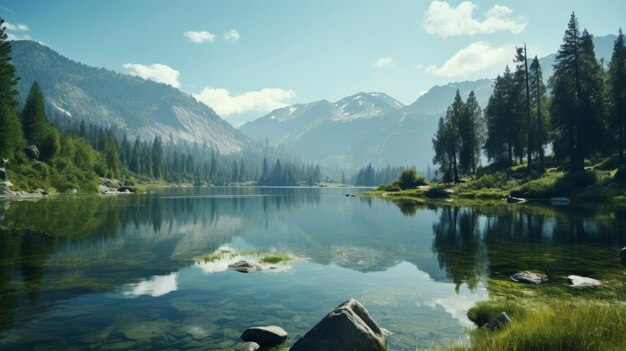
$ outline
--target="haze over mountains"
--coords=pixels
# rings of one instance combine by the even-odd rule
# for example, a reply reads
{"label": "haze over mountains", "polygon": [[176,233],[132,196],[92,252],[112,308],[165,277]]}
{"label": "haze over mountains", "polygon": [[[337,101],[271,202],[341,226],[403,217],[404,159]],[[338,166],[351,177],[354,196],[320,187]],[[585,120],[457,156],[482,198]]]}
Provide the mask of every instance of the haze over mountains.
{"label": "haze over mountains", "polygon": [[34,80],[38,80],[49,108],[63,118],[77,119],[96,124],[108,126],[115,126],[132,137],[139,137],[143,140],[152,140],[156,135],[167,141],[171,136],[174,141],[184,141],[194,143],[212,145],[224,154],[238,153],[253,143],[248,138],[225,121],[210,108],[190,96],[173,87],[140,78],[91,67],[73,61],[59,54],[48,47],[32,41],[12,41],[12,61],[20,78],[18,88],[20,99],[24,100]]}
{"label": "haze over mountains", "polygon": [[[18,85],[21,100],[25,98],[32,83],[36,79],[40,84],[50,110],[62,118],[77,119],[102,125],[114,125],[132,137],[140,137],[146,141],[160,135],[162,139],[212,145],[224,154],[236,153],[253,147],[254,143],[250,138],[337,169],[355,170],[370,163],[378,168],[387,165],[416,165],[420,170],[432,162],[432,139],[439,117],[444,115],[458,88],[464,100],[473,89],[481,106],[485,107],[493,89],[491,79],[452,83],[433,87],[408,106],[381,92],[361,92],[334,102],[324,100],[303,104],[297,104],[275,110],[236,129],[206,106],[187,94],[170,86],[119,73],[87,66],[64,57],[44,45],[30,41],[12,41],[12,60],[21,79]],[[598,59],[605,58],[605,68],[611,56],[614,35],[594,38]],[[555,54],[540,59],[546,81],[551,73]]]}

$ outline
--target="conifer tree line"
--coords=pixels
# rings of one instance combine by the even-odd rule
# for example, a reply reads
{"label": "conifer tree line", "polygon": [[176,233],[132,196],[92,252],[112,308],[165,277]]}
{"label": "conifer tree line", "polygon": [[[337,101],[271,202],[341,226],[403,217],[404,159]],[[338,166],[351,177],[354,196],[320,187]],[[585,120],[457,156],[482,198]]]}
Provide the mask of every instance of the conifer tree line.
{"label": "conifer tree line", "polygon": [[572,172],[585,170],[585,160],[594,157],[615,157],[619,165],[624,166],[624,153],[626,118],[626,51],[623,32],[619,29],[607,71],[596,58],[592,35],[585,28],[581,33],[576,15],[572,13],[554,65],[554,73],[548,80],[548,87],[543,83],[542,70],[537,56],[530,60],[525,46],[515,49],[513,70],[507,65],[503,73],[497,76],[487,105],[482,114],[472,91],[466,102],[462,101],[458,91],[445,116],[440,119],[438,128],[433,140],[435,155],[433,162],[438,165],[444,182],[458,182],[460,175],[474,174],[482,152],[497,169],[525,163],[528,173],[535,171],[542,172],[546,166],[545,154],[547,146],[551,145],[553,152],[553,162]]}
{"label": "conifer tree line", "polygon": [[[350,178],[350,183],[356,186],[377,186],[383,184],[387,184],[397,179],[398,175],[405,169],[411,169],[415,170],[414,167],[393,167],[389,165],[382,168],[376,169],[370,164],[367,166],[362,168]],[[347,181],[343,175],[342,183],[346,183]]]}
{"label": "conifer tree line", "polygon": [[[281,161],[274,151],[265,149],[266,157],[262,163],[260,154],[248,151],[235,155],[223,155],[213,146],[174,142],[172,137],[165,143],[159,136],[151,140],[132,139],[114,127],[90,124],[75,118],[70,119],[46,108],[45,100],[38,83],[34,82],[23,108],[19,111],[16,86],[19,79],[10,61],[11,47],[3,26],[4,21],[0,18],[0,158],[11,160],[11,168],[20,171],[28,177],[51,178],[37,184],[49,185],[61,191],[68,187],[86,191],[96,190],[99,177],[117,178],[122,180],[134,178],[160,179],[172,182],[191,182],[195,184],[226,184],[236,182],[257,182],[261,185],[297,185],[303,183],[313,185],[321,180],[320,166],[294,161]],[[29,145],[34,145],[39,152],[37,163],[31,163],[23,149]],[[270,171],[267,167],[268,158],[276,162]]]}

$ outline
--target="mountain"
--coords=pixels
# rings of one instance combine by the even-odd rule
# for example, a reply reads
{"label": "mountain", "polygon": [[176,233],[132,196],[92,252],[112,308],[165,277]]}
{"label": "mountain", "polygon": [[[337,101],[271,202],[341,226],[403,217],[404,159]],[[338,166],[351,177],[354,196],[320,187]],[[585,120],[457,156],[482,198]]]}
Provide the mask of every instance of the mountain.
{"label": "mountain", "polygon": [[[364,166],[371,162],[376,168],[388,165],[416,165],[419,169],[431,163],[433,154],[431,141],[437,127],[439,117],[444,116],[447,108],[452,102],[458,89],[464,101],[473,90],[481,107],[485,107],[493,90],[493,79],[480,79],[482,80],[458,82],[433,87],[411,104],[404,106],[396,100],[383,93],[359,93],[342,99],[334,103],[324,100],[306,104],[298,104],[273,111],[266,115],[241,126],[240,130],[253,138],[323,163],[328,166],[354,170]],[[598,60],[604,58],[606,68],[611,56],[615,35],[593,37]],[[546,82],[552,72],[556,55],[553,54],[540,59]]]}
{"label": "mountain", "polygon": [[377,92],[362,92],[344,98],[334,103],[325,100],[304,104],[299,104],[275,110],[264,116],[242,125],[239,129],[254,139],[320,162],[327,166],[340,169],[355,170],[371,162],[377,168],[388,164],[397,165],[416,165],[421,168],[432,162],[432,134],[436,128],[439,116],[444,114],[457,89],[466,97],[473,88],[477,93],[480,101],[485,101],[491,93],[491,81],[486,79],[482,81],[457,83],[434,87],[412,104],[406,106],[386,94]]}
{"label": "mountain", "polygon": [[251,140],[218,116],[212,109],[197,101],[193,97],[170,86],[139,78],[81,64],[64,57],[46,46],[32,41],[12,41],[12,61],[20,78],[17,88],[23,101],[35,79],[39,82],[49,109],[53,111],[57,117],[83,120],[89,123],[109,126],[113,125],[122,130],[132,137],[140,137],[144,140],[150,140],[157,136],[169,141],[170,136],[175,141],[203,143],[213,146],[224,154],[238,153],[252,144]]}
{"label": "mountain", "polygon": [[447,108],[451,103],[458,89],[463,99],[466,100],[471,90],[474,91],[477,97],[480,106],[485,107],[493,90],[492,83],[494,82],[490,79],[482,79],[475,81],[467,81],[447,84],[442,86],[434,86],[423,95],[419,97],[416,101],[404,108],[404,111],[409,114],[439,114],[446,111]]}

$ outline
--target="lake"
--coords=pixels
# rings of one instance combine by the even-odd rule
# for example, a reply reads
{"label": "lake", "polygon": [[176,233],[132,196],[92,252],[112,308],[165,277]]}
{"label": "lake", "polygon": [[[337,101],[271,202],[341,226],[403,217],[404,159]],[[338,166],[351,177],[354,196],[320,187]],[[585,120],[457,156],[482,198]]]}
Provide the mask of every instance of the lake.
{"label": "lake", "polygon": [[[96,196],[58,196],[36,201],[0,202],[0,349],[5,350],[222,350],[235,346],[246,327],[274,324],[288,330],[291,345],[336,306],[351,297],[361,301],[381,327],[389,330],[389,350],[411,350],[445,346],[468,341],[466,330],[473,327],[465,314],[471,306],[499,292],[497,285],[519,270],[542,270],[559,285],[569,273],[602,279],[614,299],[626,290],[624,265],[617,260],[619,248],[626,246],[626,210],[600,206],[489,205],[457,208],[454,203],[436,206],[345,196],[362,190],[349,188],[284,188],[218,187],[165,189],[146,195]],[[245,274],[226,268],[233,259],[203,260],[203,256],[222,249],[244,252],[273,252],[291,255],[293,259],[267,270]]]}

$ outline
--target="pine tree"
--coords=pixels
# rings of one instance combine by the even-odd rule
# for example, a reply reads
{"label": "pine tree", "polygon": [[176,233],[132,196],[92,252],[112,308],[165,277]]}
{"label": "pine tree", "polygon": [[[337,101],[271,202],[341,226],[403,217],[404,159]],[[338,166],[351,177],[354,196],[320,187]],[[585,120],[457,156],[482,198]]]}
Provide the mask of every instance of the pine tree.
{"label": "pine tree", "polygon": [[536,130],[535,133],[535,149],[539,162],[539,170],[544,171],[544,147],[547,143],[547,118],[545,106],[545,98],[546,88],[543,82],[541,66],[536,55],[530,66],[529,72],[530,80],[530,90],[531,104],[535,110],[534,111],[534,117]]}
{"label": "pine tree", "polygon": [[477,164],[480,157],[480,153],[483,136],[483,123],[482,112],[475,95],[473,91],[471,91],[465,104],[463,112],[459,120],[459,132],[461,145],[459,159],[459,165],[463,173],[475,173]]}
{"label": "pine tree", "polygon": [[61,147],[60,142],[60,134],[52,125],[49,121],[45,111],[45,104],[43,95],[37,82],[34,82],[31,88],[22,113],[22,121],[24,133],[28,143],[37,146],[40,151],[40,159],[44,160],[48,160],[57,154]]}
{"label": "pine tree", "polygon": [[552,96],[551,113],[555,134],[555,152],[558,157],[560,149],[566,148],[572,170],[579,170],[584,168],[584,160],[581,156],[581,151],[578,143],[581,123],[579,107],[581,94],[580,71],[580,32],[578,22],[574,13],[572,13],[563,41],[557,55],[553,75],[551,79]]}
{"label": "pine tree", "polygon": [[17,109],[18,103],[16,99],[17,91],[15,88],[18,80],[14,67],[11,63],[11,46],[5,33],[4,20],[0,17],[0,158],[13,159],[15,152],[21,148],[24,144],[21,124],[17,114]]}
{"label": "pine tree", "polygon": [[614,44],[613,52],[609,70],[609,79],[611,94],[611,105],[612,109],[611,114],[612,123],[615,128],[617,136],[619,161],[620,165],[624,165],[624,152],[626,132],[626,47],[623,33],[621,27],[618,32],[618,36]]}

